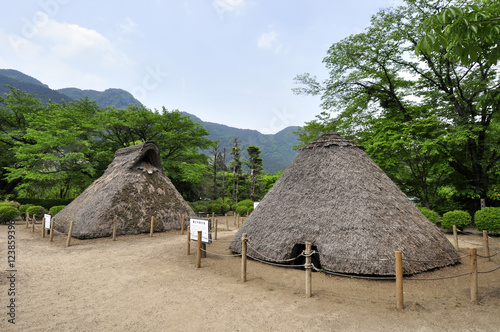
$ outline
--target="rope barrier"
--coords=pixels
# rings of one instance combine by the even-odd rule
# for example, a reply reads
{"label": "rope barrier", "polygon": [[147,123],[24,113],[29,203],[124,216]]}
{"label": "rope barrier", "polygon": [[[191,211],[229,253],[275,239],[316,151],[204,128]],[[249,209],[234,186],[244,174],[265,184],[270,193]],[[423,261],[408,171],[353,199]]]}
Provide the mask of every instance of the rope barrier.
{"label": "rope barrier", "polygon": [[[297,257],[283,260],[278,260],[271,258],[267,257],[259,252],[254,248],[250,245],[249,241],[247,241],[247,246],[252,249],[255,253],[267,260],[269,261],[276,262],[288,262],[293,261],[302,256],[303,256],[303,253],[299,254]],[[254,258],[255,260],[255,257],[251,257]]]}
{"label": "rope barrier", "polygon": [[408,277],[404,277],[405,280],[416,281],[432,281],[450,279],[457,278],[469,275],[472,273],[470,272],[466,272],[468,273],[465,273],[458,275],[446,277],[427,278],[418,278]]}
{"label": "rope barrier", "polygon": [[285,267],[285,268],[296,267],[304,267],[305,265],[306,264],[298,265],[288,265],[279,264],[262,260],[259,259],[254,257],[250,257],[253,259],[262,263],[274,266]]}
{"label": "rope barrier", "polygon": [[357,279],[361,279],[378,280],[394,280],[397,278],[393,277],[375,277],[363,276],[347,274],[330,271],[322,269],[319,269],[314,266],[314,264],[311,264],[313,269],[317,271],[318,272],[322,272],[326,274],[332,275]]}
{"label": "rope barrier", "polygon": [[476,272],[479,274],[486,274],[494,272],[500,269],[500,266],[492,270],[483,272]]}
{"label": "rope barrier", "polygon": [[[219,254],[212,252],[211,252],[207,250],[206,249],[200,248],[200,250],[205,252],[216,256],[229,257],[238,257],[242,255],[240,254],[230,254],[232,255]],[[196,249],[198,248],[196,247],[195,247]]]}

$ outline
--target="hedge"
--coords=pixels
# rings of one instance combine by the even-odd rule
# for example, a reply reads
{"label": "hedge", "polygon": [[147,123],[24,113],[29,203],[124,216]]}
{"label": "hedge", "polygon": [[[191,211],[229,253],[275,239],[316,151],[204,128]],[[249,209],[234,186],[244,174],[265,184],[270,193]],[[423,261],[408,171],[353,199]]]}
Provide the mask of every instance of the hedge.
{"label": "hedge", "polygon": [[0,206],[0,221],[1,223],[5,223],[15,219],[20,216],[19,215],[19,210],[15,207],[11,205],[7,205]]}
{"label": "hedge", "polygon": [[485,230],[489,232],[495,233],[500,232],[500,207],[486,207],[481,210],[478,210],[475,214],[475,223],[478,230],[481,231]]}
{"label": "hedge", "polygon": [[452,229],[454,224],[457,228],[462,229],[470,224],[471,220],[471,216],[468,212],[460,210],[456,210],[445,213],[443,216],[441,223],[442,228],[447,229]]}
{"label": "hedge", "polygon": [[437,224],[439,218],[439,214],[438,213],[428,209],[425,207],[419,207],[420,212],[424,215],[427,219],[435,224]]}

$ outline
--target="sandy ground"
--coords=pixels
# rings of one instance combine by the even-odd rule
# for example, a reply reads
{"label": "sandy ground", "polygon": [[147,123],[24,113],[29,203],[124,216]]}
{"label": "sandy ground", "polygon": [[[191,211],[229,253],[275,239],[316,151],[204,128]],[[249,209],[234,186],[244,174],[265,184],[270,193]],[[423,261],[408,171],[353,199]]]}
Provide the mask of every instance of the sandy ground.
{"label": "sandy ground", "polygon": [[[498,331],[500,324],[500,271],[479,275],[479,304],[470,303],[470,276],[432,281],[404,280],[404,310],[396,310],[395,282],[336,277],[314,272],[312,278],[313,298],[305,298],[305,271],[266,265],[253,261],[248,261],[248,282],[240,282],[240,258],[208,255],[202,262],[201,268],[195,269],[195,250],[190,256],[186,256],[186,237],[177,232],[161,233],[119,237],[115,243],[108,238],[92,240],[72,240],[72,246],[65,248],[66,237],[56,235],[53,243],[28,229],[19,221],[16,226],[15,299],[16,308],[15,325],[8,322],[9,288],[7,256],[7,225],[0,225],[0,308],[0,331],[273,331]],[[463,264],[417,275],[418,278],[435,278],[458,275],[469,271],[469,258],[463,258]],[[461,255],[468,255],[470,245],[481,247],[483,241],[478,234],[461,236]],[[500,254],[489,262],[479,259],[479,271],[488,271],[500,266]],[[208,250],[221,254],[229,254],[227,242],[218,242],[208,246]],[[230,240],[236,231],[219,230],[219,240]],[[499,237],[490,240],[491,247],[497,249]]]}

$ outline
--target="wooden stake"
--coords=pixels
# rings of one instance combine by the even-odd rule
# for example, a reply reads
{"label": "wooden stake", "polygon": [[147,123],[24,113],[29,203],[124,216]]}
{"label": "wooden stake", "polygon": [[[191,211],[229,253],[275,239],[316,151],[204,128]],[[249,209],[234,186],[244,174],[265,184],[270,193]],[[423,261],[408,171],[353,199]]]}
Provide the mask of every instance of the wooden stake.
{"label": "wooden stake", "polygon": [[42,227],[41,233],[42,237],[45,237],[46,233],[45,228],[45,218],[42,218],[42,223],[41,227],[42,225],[41,229]]}
{"label": "wooden stake", "polygon": [[218,219],[216,218],[214,222],[214,240],[217,240],[218,224]]}
{"label": "wooden stake", "polygon": [[396,282],[397,304],[397,309],[404,309],[403,288],[403,275],[402,258],[402,254],[399,250],[395,252],[396,266]]}
{"label": "wooden stake", "polygon": [[240,228],[240,216],[238,213],[237,218],[237,227]]}
{"label": "wooden stake", "polygon": [[471,302],[477,303],[478,297],[478,288],[477,267],[477,248],[470,248],[471,266]]}
{"label": "wooden stake", "polygon": [[55,218],[53,218],[51,219],[50,230],[50,238],[49,242],[53,242],[54,228]]}
{"label": "wooden stake", "polygon": [[491,259],[490,260],[488,237],[488,232],[485,230],[483,230],[483,236],[485,251],[486,261],[490,261]]}
{"label": "wooden stake", "polygon": [[206,258],[207,253],[206,252],[206,243],[203,243],[202,241],[201,250],[202,248],[201,252],[201,256],[202,258]]}
{"label": "wooden stake", "polygon": [[247,235],[248,234],[244,233],[242,235],[242,257],[241,276],[241,280],[242,282],[246,282],[247,261]]}
{"label": "wooden stake", "polygon": [[187,255],[190,255],[190,226],[188,226],[187,229]]}
{"label": "wooden stake", "polygon": [[311,254],[312,252],[311,247],[311,243],[306,241],[305,246],[305,257],[306,255],[305,262],[305,266],[306,278],[306,297],[309,298],[312,296],[311,274]]}
{"label": "wooden stake", "polygon": [[455,248],[458,252],[459,249],[458,240],[457,232],[457,229],[455,225],[453,225],[453,232],[454,244]]}
{"label": "wooden stake", "polygon": [[226,230],[229,231],[229,219],[227,215],[227,212],[225,215],[226,226]]}
{"label": "wooden stake", "polygon": [[36,231],[35,230],[35,224],[36,220],[35,215],[33,215],[32,220],[32,232]]}
{"label": "wooden stake", "polygon": [[30,227],[29,226],[29,212],[26,212],[26,228]]}
{"label": "wooden stake", "polygon": [[71,238],[74,224],[74,221],[71,221],[69,230],[66,244],[66,247],[69,247],[70,245]]}
{"label": "wooden stake", "polygon": [[154,229],[154,216],[152,216],[151,218],[151,222],[150,237],[154,236],[153,235]]}
{"label": "wooden stake", "polygon": [[182,215],[181,230],[181,235],[185,234],[184,233],[185,223],[185,215]]}
{"label": "wooden stake", "polygon": [[117,225],[117,217],[115,216],[113,220],[113,233],[112,240],[115,241],[116,241]]}
{"label": "wooden stake", "polygon": [[201,253],[202,235],[202,231],[198,231],[197,244],[197,255],[196,264],[196,268],[200,268],[201,262]]}

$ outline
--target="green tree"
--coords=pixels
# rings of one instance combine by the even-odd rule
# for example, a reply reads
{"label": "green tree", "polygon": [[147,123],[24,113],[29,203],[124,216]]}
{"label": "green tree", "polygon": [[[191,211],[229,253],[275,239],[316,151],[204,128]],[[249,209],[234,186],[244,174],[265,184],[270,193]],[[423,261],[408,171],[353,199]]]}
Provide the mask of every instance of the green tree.
{"label": "green tree", "polygon": [[[300,132],[302,144],[326,131],[336,130],[348,138],[355,140],[369,150],[375,152],[374,144],[384,145],[369,136],[388,125],[396,131],[392,137],[394,142],[398,135],[407,137],[406,147],[413,139],[408,135],[408,128],[418,129],[422,121],[440,121],[441,125],[438,131],[428,132],[425,125],[421,129],[425,131],[415,136],[415,144],[419,145],[428,134],[437,144],[432,150],[433,159],[426,158],[429,165],[434,163],[433,158],[440,165],[434,170],[443,169],[442,161],[446,161],[452,173],[449,177],[460,200],[468,201],[469,209],[475,209],[479,197],[484,197],[490,186],[498,181],[498,176],[492,171],[500,158],[498,151],[500,136],[493,134],[491,127],[495,114],[499,113],[500,91],[497,84],[497,68],[483,57],[473,58],[468,65],[447,56],[446,50],[428,53],[421,50],[415,53],[415,48],[425,34],[418,28],[426,18],[438,14],[450,6],[448,1],[406,0],[403,6],[381,11],[372,18],[371,24],[363,33],[352,35],[337,43],[333,44],[324,60],[325,64],[330,71],[329,79],[319,84],[310,74],[299,75],[295,80],[303,85],[295,92],[321,95],[325,112],[309,123]],[[429,177],[439,176],[440,172],[428,172]],[[420,158],[422,153],[414,153],[412,158]],[[433,177],[428,183],[437,183],[438,179]],[[467,1],[458,0],[454,3],[463,4]],[[395,158],[404,158],[403,153]],[[398,123],[408,123],[404,127]],[[394,172],[407,172],[402,169]],[[425,148],[422,152],[431,150]]]}
{"label": "green tree", "polygon": [[258,146],[253,145],[248,147],[247,148],[247,152],[249,156],[247,163],[246,163],[250,171],[250,179],[251,183],[250,190],[250,198],[253,202],[255,199],[256,191],[257,187],[256,184],[256,180],[262,171],[263,167],[263,161],[260,156],[261,152]]}
{"label": "green tree", "polygon": [[232,178],[233,183],[232,190],[232,203],[237,205],[238,201],[238,192],[239,182],[241,171],[240,147],[239,144],[238,137],[234,137],[233,142],[233,146],[231,152],[232,157],[233,155],[233,159],[231,162],[232,171],[233,177]]}

